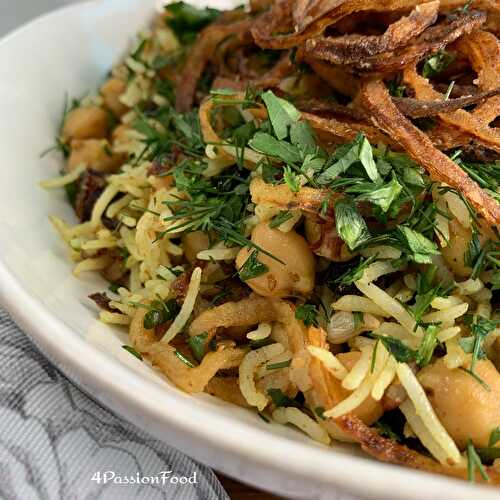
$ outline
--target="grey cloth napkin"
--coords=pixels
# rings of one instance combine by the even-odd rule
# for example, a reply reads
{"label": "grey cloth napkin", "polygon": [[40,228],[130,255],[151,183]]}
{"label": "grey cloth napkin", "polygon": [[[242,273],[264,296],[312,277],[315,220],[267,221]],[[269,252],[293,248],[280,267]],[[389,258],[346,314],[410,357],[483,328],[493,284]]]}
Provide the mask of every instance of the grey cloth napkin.
{"label": "grey cloth napkin", "polygon": [[224,500],[229,498],[211,470],[201,465],[174,449],[152,438],[134,426],[120,419],[81,392],[41,355],[28,338],[12,321],[4,310],[0,310],[0,498],[7,500],[123,500],[140,498],[144,500]]}

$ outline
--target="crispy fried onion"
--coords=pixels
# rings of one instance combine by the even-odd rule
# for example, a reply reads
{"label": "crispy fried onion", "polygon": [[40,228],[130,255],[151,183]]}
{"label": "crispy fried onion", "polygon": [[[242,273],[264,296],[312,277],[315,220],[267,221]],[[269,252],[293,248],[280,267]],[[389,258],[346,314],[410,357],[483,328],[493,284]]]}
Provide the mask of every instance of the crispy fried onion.
{"label": "crispy fried onion", "polygon": [[366,120],[366,115],[361,111],[353,107],[339,104],[335,101],[330,99],[313,98],[303,99],[299,98],[294,101],[295,106],[300,110],[314,114],[319,113],[336,116],[345,117],[353,120],[362,122]]}
{"label": "crispy fried onion", "polygon": [[[400,112],[411,118],[418,118],[434,116],[442,112],[448,112],[452,111],[476,104],[480,105],[490,98],[500,94],[500,87],[494,90],[476,93],[451,99],[424,101],[415,98],[403,97],[393,97],[392,99]],[[338,104],[334,101],[330,100],[314,98],[315,99],[299,100],[295,102],[296,107],[301,110],[306,110],[310,113],[321,113],[344,117],[354,120],[363,122],[365,119],[364,113],[355,108]]]}
{"label": "crispy fried onion", "polygon": [[241,79],[237,80],[230,78],[218,76],[214,81],[212,88],[230,88],[236,90],[244,91],[248,86],[265,89],[275,88],[279,86],[284,78],[288,76],[292,73],[294,66],[290,58],[289,52],[285,52],[280,58],[276,64],[269,70],[257,78],[248,80]]}
{"label": "crispy fried onion", "polygon": [[370,10],[381,12],[411,9],[418,5],[426,2],[426,0],[310,0],[277,0],[270,9],[258,18],[252,28],[252,34],[257,44],[263,48],[281,49],[294,47],[303,43],[309,38],[319,35],[329,26],[334,24],[343,18],[353,13]]}
{"label": "crispy fried onion", "polygon": [[[491,91],[498,87],[500,79],[500,40],[494,35],[488,32],[479,30],[466,37],[462,38],[458,44],[458,50],[461,50],[469,59],[473,68],[478,73],[477,83],[480,90],[485,91]],[[474,116],[482,122],[489,123],[500,115],[500,97],[494,97],[474,110]]]}
{"label": "crispy fried onion", "polygon": [[219,43],[229,36],[241,37],[245,37],[252,24],[251,19],[244,19],[228,24],[213,23],[201,32],[190,52],[177,84],[176,93],[176,110],[183,112],[187,111],[192,107],[197,84],[207,64],[213,56]]}
{"label": "crispy fried onion", "polygon": [[228,347],[224,347],[217,351],[208,353],[204,356],[200,365],[192,368],[179,358],[178,352],[175,347],[161,343],[156,343],[151,346],[146,353],[154,366],[158,367],[164,375],[178,387],[188,393],[196,393],[203,392],[209,382],[216,374],[220,370],[235,368],[240,365],[247,351],[244,349]]}
{"label": "crispy fried onion", "polygon": [[474,104],[482,104],[488,99],[500,94],[500,87],[494,90],[483,92],[468,96],[463,96],[458,98],[443,100],[443,98],[436,100],[429,100],[425,101],[413,98],[397,97],[393,97],[393,101],[399,110],[406,116],[413,118],[419,118],[433,116],[443,113],[447,113],[461,109]]}
{"label": "crispy fried onion", "polygon": [[[479,119],[472,113],[460,109],[455,111],[438,113],[438,117],[442,123],[463,133],[472,138],[480,144],[495,151],[500,152],[500,132],[490,127]],[[404,75],[404,82],[412,87],[417,98],[424,100],[443,100],[443,95],[434,90],[430,82],[418,74],[415,67],[405,68]]]}
{"label": "crispy fried onion", "polygon": [[400,113],[394,104],[383,82],[371,80],[364,82],[361,92],[361,100],[363,105],[371,115],[373,120],[378,126],[402,145],[410,156],[427,170],[433,180],[445,183],[449,186],[456,189],[466,197],[478,212],[484,216],[491,224],[500,224],[500,205],[477,185],[460,167],[448,157],[433,146],[431,140]]}
{"label": "crispy fried onion", "polygon": [[315,47],[315,51],[322,54],[321,59],[326,59],[331,62],[340,65],[356,64],[359,59],[394,50],[403,45],[407,45],[409,40],[419,35],[436,21],[439,8],[439,1],[435,0],[415,7],[408,16],[403,17],[389,26],[382,35],[368,35],[350,34],[338,37],[326,37],[306,42],[306,49],[311,45]]}
{"label": "crispy fried onion", "polygon": [[301,112],[301,118],[309,122],[314,130],[332,137],[337,142],[345,142],[352,141],[359,132],[363,133],[371,143],[383,143],[394,149],[399,149],[398,145],[388,136],[376,128],[369,124],[357,122],[351,119],[345,118],[341,121],[334,118],[325,118],[306,112]]}
{"label": "crispy fried onion", "polygon": [[221,305],[206,310],[193,320],[188,331],[190,336],[195,336],[207,331],[212,331],[223,328],[251,326],[263,323],[279,322],[286,326],[289,347],[294,351],[299,349],[303,345],[304,324],[296,319],[293,307],[285,301],[261,297],[257,295],[253,295],[238,302],[227,302]]}
{"label": "crispy fried onion", "polygon": [[[308,387],[309,383],[306,367],[301,364],[305,350],[304,343],[306,328],[302,322],[296,319],[294,306],[282,300],[272,299],[254,295],[237,302],[229,302],[204,311],[193,322],[189,330],[189,335],[197,335],[201,332],[206,331],[213,332],[219,329],[225,329],[237,327],[249,327],[263,323],[273,323],[272,338],[278,342],[253,351],[247,356],[240,366],[240,381],[238,393],[244,395],[246,402],[262,409],[269,402],[266,395],[267,389],[271,387],[278,387],[285,393],[296,394],[297,388]],[[257,375],[258,380],[254,380],[255,370],[264,361],[281,354],[289,356],[293,353],[297,359],[293,359],[290,372],[279,371],[262,376]],[[214,390],[215,383],[211,383],[209,389]],[[216,390],[223,391],[219,386]]]}
{"label": "crispy fried onion", "polygon": [[[274,205],[283,209],[292,210],[297,208],[309,213],[318,215],[320,212],[323,218],[333,218],[333,205],[336,198],[336,195],[325,189],[319,189],[308,187],[302,187],[299,192],[292,192],[285,183],[277,185],[267,184],[261,177],[256,177],[251,181],[250,188],[253,203],[258,204],[264,203]],[[329,203],[326,211],[322,210],[326,199]]]}
{"label": "crispy fried onion", "polygon": [[[470,12],[463,12],[455,16],[451,16],[426,30],[410,44],[391,51],[384,52],[353,61],[348,67],[362,72],[394,72],[400,70],[409,65],[417,62],[441,49],[461,36],[472,31],[485,22],[486,16],[483,12],[472,11]],[[312,57],[334,63],[338,62],[334,54],[327,49],[322,38],[314,38],[307,40],[305,47],[306,54]]]}
{"label": "crispy fried onion", "polygon": [[326,62],[315,59],[304,54],[301,48],[297,53],[297,58],[307,63],[318,76],[322,80],[331,88],[340,93],[347,96],[354,97],[358,94],[360,86],[358,78],[344,70],[342,67],[332,65]]}
{"label": "crispy fried onion", "polygon": [[[478,73],[477,83],[480,90],[485,92],[495,90],[500,80],[500,42],[496,36],[485,31],[479,30],[459,40],[457,44],[457,50],[468,57],[474,70]],[[442,124],[429,133],[434,142],[444,149],[465,145],[470,142],[470,135],[448,125]],[[475,120],[485,127],[500,115],[500,96],[495,96],[478,106],[471,114]]]}
{"label": "crispy fried onion", "polygon": [[245,349],[228,347],[212,352],[207,353],[199,366],[192,368],[182,361],[175,347],[166,343],[158,342],[154,329],[145,329],[144,324],[144,316],[148,310],[141,308],[136,311],[130,326],[129,334],[132,344],[137,351],[144,355],[170,380],[177,386],[183,390],[190,393],[202,392],[219,370],[238,367],[247,352]]}
{"label": "crispy fried onion", "polygon": [[[252,27],[251,31],[255,41],[261,48],[278,49],[292,48],[304,42],[308,37],[316,35],[320,33],[335,21],[329,18],[319,19],[299,32],[293,29],[293,22],[292,15],[294,7],[294,0],[277,0],[268,11],[257,18]],[[275,35],[275,33],[288,33],[284,34]]]}
{"label": "crispy fried onion", "polygon": [[[328,418],[323,422],[327,429],[342,433],[354,441],[359,443],[364,451],[379,460],[391,463],[408,466],[412,468],[459,478],[467,478],[467,472],[466,468],[453,467],[441,464],[436,461],[390,439],[382,437],[375,428],[370,428],[359,418],[351,413],[335,418]],[[326,367],[318,358],[312,357],[309,363],[309,374],[312,385],[311,390],[307,391],[305,395],[308,406],[314,408],[318,407],[331,408],[340,402],[338,387],[338,381],[331,375]],[[308,331],[307,338],[309,345],[329,350],[326,340],[326,335],[323,330],[311,327]],[[500,484],[500,474],[492,467],[486,467],[487,472],[490,478],[490,484]],[[476,473],[476,480],[481,481],[480,473]]]}

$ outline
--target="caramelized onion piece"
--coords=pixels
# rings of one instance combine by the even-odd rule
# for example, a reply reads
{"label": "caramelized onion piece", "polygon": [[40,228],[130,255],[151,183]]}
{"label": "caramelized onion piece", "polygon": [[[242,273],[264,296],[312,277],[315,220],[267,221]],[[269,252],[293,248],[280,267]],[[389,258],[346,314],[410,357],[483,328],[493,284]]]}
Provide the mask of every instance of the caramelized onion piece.
{"label": "caramelized onion piece", "polygon": [[[461,39],[458,43],[458,49],[468,57],[473,68],[478,75],[477,82],[479,89],[486,91],[490,91],[494,90],[498,87],[500,80],[500,42],[496,36],[485,31],[479,30],[470,35]],[[500,113],[500,97],[495,97],[477,108],[473,112],[474,116],[484,123],[489,123],[497,117]]]}
{"label": "caramelized onion piece", "polygon": [[251,181],[250,188],[253,203],[257,204],[264,203],[272,204],[285,209],[290,210],[298,208],[308,213],[319,214],[322,210],[322,206],[325,200],[329,200],[328,210],[323,214],[325,219],[333,217],[333,203],[337,196],[326,189],[319,189],[308,187],[303,187],[296,193],[291,191],[286,184],[281,184],[277,185],[267,184],[263,179],[256,177]]}
{"label": "caramelized onion piece", "polygon": [[317,131],[329,134],[335,138],[340,139],[344,142],[352,141],[359,132],[363,133],[371,143],[383,143],[394,149],[400,149],[397,143],[390,138],[375,127],[369,124],[361,123],[346,118],[342,121],[331,118],[324,118],[310,113],[302,112],[301,117],[309,122],[312,127]]}
{"label": "caramelized onion piece", "polygon": [[228,328],[238,326],[252,326],[263,322],[267,323],[276,322],[282,323],[286,329],[290,348],[295,351],[303,345],[304,331],[304,324],[295,318],[295,308],[289,303],[281,300],[253,295],[237,302],[229,302],[207,309],[194,319],[189,328],[189,336],[195,336],[207,331],[212,331],[218,328]]}
{"label": "caramelized onion piece", "polygon": [[300,110],[306,111],[311,114],[322,113],[330,114],[343,117],[346,117],[350,119],[363,122],[366,118],[366,114],[355,108],[340,104],[332,100],[329,100],[317,98],[301,99],[299,98],[294,101],[295,106]]}
{"label": "caramelized onion piece", "polygon": [[[398,71],[411,64],[415,63],[436,52],[466,33],[470,32],[485,22],[487,16],[481,12],[474,11],[461,13],[429,28],[412,43],[392,51],[383,52],[372,56],[362,57],[348,65],[352,69],[364,72],[379,72],[388,73]],[[305,53],[313,57],[335,63],[337,58],[323,45],[322,39],[313,39],[306,41]]]}
{"label": "caramelized onion piece", "polygon": [[403,114],[412,118],[418,118],[434,116],[440,113],[446,113],[458,110],[471,105],[481,103],[489,98],[500,94],[500,87],[494,90],[478,93],[474,95],[460,97],[458,98],[443,100],[442,96],[439,100],[429,100],[425,101],[413,98],[401,98],[393,97],[392,100]]}
{"label": "caramelized onion piece", "polygon": [[[251,31],[255,41],[261,48],[280,49],[292,48],[304,42],[311,36],[315,36],[323,32],[329,25],[334,23],[337,19],[326,18],[317,20],[309,24],[299,31],[294,29],[292,15],[294,11],[294,4],[293,0],[277,0],[268,11],[261,15],[255,22]],[[289,34],[283,34],[275,35],[276,32]]]}
{"label": "caramelized onion piece", "polygon": [[478,212],[484,216],[489,223],[494,224],[500,223],[500,204],[483,191],[462,169],[448,157],[435,148],[429,138],[402,115],[395,106],[385,86],[382,81],[371,80],[364,82],[361,92],[361,100],[363,105],[372,114],[372,119],[378,126],[402,145],[410,156],[427,170],[434,181],[443,182],[462,193],[470,202]]}
{"label": "caramelized onion piece", "polygon": [[302,49],[298,49],[297,56],[311,67],[316,74],[330,87],[336,91],[346,96],[355,97],[359,91],[360,86],[359,79],[350,73],[346,72],[342,67],[333,65],[323,61],[318,60],[304,54]]}
{"label": "caramelized onion piece", "polygon": [[226,38],[231,35],[239,37],[244,37],[248,32],[253,22],[249,19],[244,19],[228,24],[213,23],[201,32],[190,52],[177,84],[176,93],[176,110],[183,112],[188,111],[192,106],[197,84],[207,64],[213,56],[218,45]]}
{"label": "caramelized onion piece", "polygon": [[[445,124],[471,137],[484,146],[494,150],[500,153],[500,135],[499,131],[489,127],[488,125],[480,121],[477,116],[464,110],[460,109],[452,112],[443,112],[438,114],[440,120]],[[430,82],[418,74],[415,67],[407,68],[404,73],[404,80],[414,91],[417,98],[428,100],[443,100],[443,95],[434,90]]]}
{"label": "caramelized onion piece", "polygon": [[231,78],[220,76],[216,77],[212,85],[212,89],[228,88],[239,91],[244,92],[246,88],[251,87],[266,89],[277,88],[281,83],[283,79],[291,74],[294,68],[294,66],[290,58],[290,53],[286,51],[280,58],[276,64],[271,69],[255,79],[241,79],[235,80]]}
{"label": "caramelized onion piece", "polygon": [[263,48],[281,49],[294,47],[303,43],[309,38],[319,35],[329,26],[334,24],[343,18],[355,12],[371,10],[381,12],[409,9],[426,2],[423,0],[315,0],[309,1],[277,0],[270,9],[258,18],[252,28],[252,34],[257,44]]}
{"label": "caramelized onion piece", "polygon": [[328,61],[341,65],[355,64],[362,58],[393,50],[408,43],[410,39],[419,35],[428,27],[436,21],[440,2],[436,0],[431,2],[416,6],[409,15],[404,17],[390,25],[382,35],[367,35],[351,34],[338,37],[324,37],[317,40],[307,40],[306,45],[306,51],[309,46],[315,46],[315,50],[322,53],[322,59],[326,59],[328,53]]}
{"label": "caramelized onion piece", "polygon": [[229,369],[238,367],[247,352],[245,349],[233,348],[229,348],[207,353],[204,357],[200,365],[194,367],[190,367],[181,360],[178,355],[178,351],[171,345],[161,343],[157,343],[150,347],[147,355],[153,365],[159,368],[163,374],[177,386],[186,392],[191,393],[196,393],[203,392],[210,380],[216,375],[219,370]]}
{"label": "caramelized onion piece", "polygon": [[[485,31],[479,30],[457,41],[457,51],[467,56],[473,68],[478,75],[477,82],[479,89],[483,91],[491,91],[496,89],[500,80],[500,42],[496,36]],[[443,149],[449,149],[461,146],[470,146],[471,136],[451,126],[442,123],[437,127],[431,130],[429,134],[434,143]],[[473,117],[485,126],[500,115],[500,96],[495,96],[480,105],[471,113]]]}

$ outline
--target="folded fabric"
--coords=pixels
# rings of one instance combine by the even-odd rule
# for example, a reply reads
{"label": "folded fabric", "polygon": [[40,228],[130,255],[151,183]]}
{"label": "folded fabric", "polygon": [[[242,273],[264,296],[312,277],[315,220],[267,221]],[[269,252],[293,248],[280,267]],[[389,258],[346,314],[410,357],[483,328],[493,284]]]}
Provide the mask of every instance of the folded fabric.
{"label": "folded fabric", "polygon": [[0,309],[0,497],[6,500],[131,499],[217,500],[229,498],[212,471],[112,414],[77,388],[43,357],[23,332],[14,324],[5,311]]}

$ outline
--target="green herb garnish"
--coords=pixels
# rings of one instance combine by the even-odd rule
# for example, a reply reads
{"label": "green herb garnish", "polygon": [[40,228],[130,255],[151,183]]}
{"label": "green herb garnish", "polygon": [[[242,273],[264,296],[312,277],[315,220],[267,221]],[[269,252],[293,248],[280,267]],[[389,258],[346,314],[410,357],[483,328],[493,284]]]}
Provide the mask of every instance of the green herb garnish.
{"label": "green herb garnish", "polygon": [[429,57],[425,62],[422,71],[422,77],[427,78],[432,77],[437,75],[446,69],[455,59],[455,55],[448,52],[444,50],[440,50],[435,54]]}
{"label": "green herb garnish", "polygon": [[214,20],[220,15],[220,11],[216,9],[210,8],[199,9],[189,4],[180,1],[166,5],[165,10],[172,15],[166,19],[166,23],[174,32],[181,42],[186,43],[190,43],[194,41],[199,31]]}
{"label": "green herb garnish", "polygon": [[295,318],[303,322],[307,326],[313,326],[317,327],[319,323],[318,320],[318,311],[315,305],[309,304],[303,304],[298,306],[295,312]]}
{"label": "green herb garnish", "polygon": [[145,314],[143,322],[145,329],[152,329],[174,319],[178,314],[180,310],[180,307],[175,299],[171,299],[165,302],[154,300],[148,308],[148,312]]}
{"label": "green herb garnish", "polygon": [[314,411],[317,416],[322,420],[326,420],[324,413],[326,411],[324,407],[320,406],[315,408],[314,407]]}
{"label": "green herb garnish", "polygon": [[199,362],[202,360],[205,354],[207,344],[208,332],[204,332],[196,336],[191,336],[187,339],[187,343],[195,359]]}
{"label": "green herb garnish", "polygon": [[290,366],[291,362],[291,360],[285,360],[287,361],[279,362],[280,363],[267,364],[266,367],[267,370],[273,370],[286,368]]}
{"label": "green herb garnish", "polygon": [[432,358],[434,351],[438,344],[437,335],[439,331],[439,326],[431,325],[426,328],[424,336],[417,351],[415,355],[415,359],[419,367],[423,367],[429,364]]}
{"label": "green herb garnish", "polygon": [[484,318],[480,316],[475,317],[473,322],[470,326],[471,332],[471,336],[459,339],[459,343],[465,353],[472,353],[471,365],[469,370],[471,374],[475,374],[475,368],[477,361],[486,357],[486,354],[483,348],[484,341],[485,341],[489,334],[493,332],[500,321],[490,320]]}
{"label": "green herb garnish", "polygon": [[239,276],[242,281],[246,281],[257,277],[268,272],[269,270],[268,266],[264,264],[258,260],[258,252],[255,250],[253,250],[238,272]]}
{"label": "green herb garnish", "polygon": [[400,363],[407,363],[415,359],[416,353],[415,351],[407,346],[400,340],[394,337],[388,336],[384,336],[372,334],[367,334],[371,337],[380,340],[389,353]]}
{"label": "green herb garnish", "polygon": [[191,368],[195,368],[195,365],[178,350],[175,351],[175,356],[181,360],[184,364]]}
{"label": "green herb garnish", "polygon": [[143,359],[142,355],[131,346],[127,345],[122,345],[122,348],[134,356],[138,359],[142,361]]}
{"label": "green herb garnish", "polygon": [[335,205],[335,214],[336,228],[339,235],[346,244],[350,250],[354,250],[369,239],[370,235],[366,223],[360,214],[353,200],[346,197],[337,201]]}
{"label": "green herb garnish", "polygon": [[475,482],[475,474],[477,468],[481,476],[485,481],[489,481],[490,479],[486,472],[479,456],[470,438],[469,440],[468,438],[466,451],[467,455],[468,463],[467,469],[468,473],[468,480],[471,482]]}
{"label": "green herb garnish", "polygon": [[273,217],[269,224],[269,228],[273,229],[278,227],[285,222],[289,220],[293,217],[293,215],[290,211],[286,210],[281,210],[277,215]]}
{"label": "green herb garnish", "polygon": [[277,407],[294,407],[301,408],[301,405],[296,401],[290,398],[283,393],[280,389],[275,388],[271,388],[267,390],[267,394],[271,397],[273,404]]}

